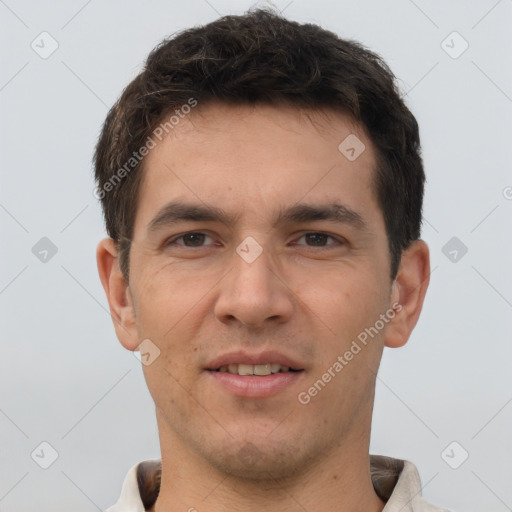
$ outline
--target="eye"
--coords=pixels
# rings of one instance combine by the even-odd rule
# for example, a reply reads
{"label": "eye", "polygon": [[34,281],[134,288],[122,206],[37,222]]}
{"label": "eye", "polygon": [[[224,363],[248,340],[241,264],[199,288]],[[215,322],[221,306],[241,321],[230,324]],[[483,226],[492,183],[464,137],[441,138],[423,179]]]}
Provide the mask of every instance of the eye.
{"label": "eye", "polygon": [[[311,242],[312,245],[308,245],[311,247],[324,247],[334,245],[344,245],[344,240],[336,238],[334,236],[319,232],[311,232],[303,235],[297,240],[301,240],[303,237],[307,242]],[[334,240],[334,243],[327,243],[328,239]],[[305,245],[299,243],[297,245]]]}
{"label": "eye", "polygon": [[[170,239],[165,242],[164,246],[175,245],[190,247],[203,247],[203,243],[205,240],[205,238],[212,238],[207,235],[203,233],[199,232],[189,232]],[[176,243],[177,241],[182,239],[184,243]]]}

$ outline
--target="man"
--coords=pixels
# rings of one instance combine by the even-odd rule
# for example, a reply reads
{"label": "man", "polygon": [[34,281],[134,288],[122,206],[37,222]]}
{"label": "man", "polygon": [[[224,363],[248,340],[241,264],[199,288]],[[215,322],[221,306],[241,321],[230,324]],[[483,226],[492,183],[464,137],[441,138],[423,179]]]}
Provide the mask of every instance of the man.
{"label": "man", "polygon": [[98,267],[120,343],[128,350],[140,350],[146,382],[155,403],[162,459],[143,461],[128,471],[119,500],[108,512],[165,511],[394,511],[440,510],[421,499],[420,479],[412,462],[368,454],[376,375],[384,347],[403,347],[418,319],[429,281],[429,247],[419,239],[424,181],[417,122],[399,97],[392,73],[377,55],[314,25],[301,25],[261,9],[240,16],[228,16],[165,41],[152,51],[141,74],[131,82],[107,117],[95,153],[96,178],[109,236],[97,246]]}

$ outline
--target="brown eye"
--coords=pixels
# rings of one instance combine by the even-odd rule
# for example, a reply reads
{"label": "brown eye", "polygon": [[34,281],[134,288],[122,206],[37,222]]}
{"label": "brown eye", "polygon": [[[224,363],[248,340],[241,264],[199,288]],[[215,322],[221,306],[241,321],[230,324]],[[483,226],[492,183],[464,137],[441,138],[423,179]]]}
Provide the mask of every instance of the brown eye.
{"label": "brown eye", "polygon": [[205,236],[204,234],[200,233],[192,233],[184,235],[182,237],[185,243],[185,245],[187,245],[187,241],[191,243],[191,246],[200,246],[204,242]]}
{"label": "brown eye", "polygon": [[327,235],[320,233],[311,233],[313,234],[309,234],[305,235],[307,241],[312,243],[315,247],[319,245],[324,246],[327,241],[328,235]]}
{"label": "brown eye", "polygon": [[[303,237],[306,241],[306,245],[313,247],[326,247],[342,243],[341,241],[335,238],[331,235],[319,232],[310,232],[312,233],[307,233],[303,235],[299,239],[300,241]],[[335,243],[328,243],[328,239],[334,240]],[[303,245],[305,244],[297,244],[299,245]]]}
{"label": "brown eye", "polygon": [[[203,233],[199,232],[189,232],[169,240],[165,245],[178,245],[188,247],[203,247],[203,244],[206,238],[210,238],[209,236]],[[178,240],[183,240],[183,243],[177,243]]]}

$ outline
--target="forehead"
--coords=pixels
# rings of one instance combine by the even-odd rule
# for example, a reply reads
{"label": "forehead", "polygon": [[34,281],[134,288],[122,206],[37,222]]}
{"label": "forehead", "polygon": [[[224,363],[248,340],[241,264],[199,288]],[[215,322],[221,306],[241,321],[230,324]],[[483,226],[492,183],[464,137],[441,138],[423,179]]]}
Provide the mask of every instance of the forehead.
{"label": "forehead", "polygon": [[362,128],[349,116],[338,111],[301,109],[289,106],[245,105],[212,104],[198,105],[194,111],[179,120],[145,157],[135,232],[148,226],[156,212],[167,203],[177,200],[191,200],[223,208],[238,218],[246,216],[255,222],[300,201],[319,204],[323,201],[340,202],[353,210],[364,208],[377,210],[373,182],[375,159],[372,143]]}

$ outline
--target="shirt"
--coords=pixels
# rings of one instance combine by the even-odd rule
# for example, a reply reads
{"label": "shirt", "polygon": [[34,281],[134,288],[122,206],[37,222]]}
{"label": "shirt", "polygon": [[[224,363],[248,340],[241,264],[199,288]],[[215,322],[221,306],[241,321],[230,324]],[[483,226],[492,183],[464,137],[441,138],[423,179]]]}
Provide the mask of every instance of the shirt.
{"label": "shirt", "polygon": [[[384,456],[370,454],[370,467],[372,483],[377,494],[386,504],[382,512],[451,512],[446,509],[439,508],[428,503],[421,495],[421,483],[419,474],[414,464],[408,461]],[[146,512],[145,503],[148,509],[154,504],[159,491],[161,466],[160,459],[151,459],[136,464],[128,471],[123,484],[120,497],[116,504],[107,509],[106,512]]]}

